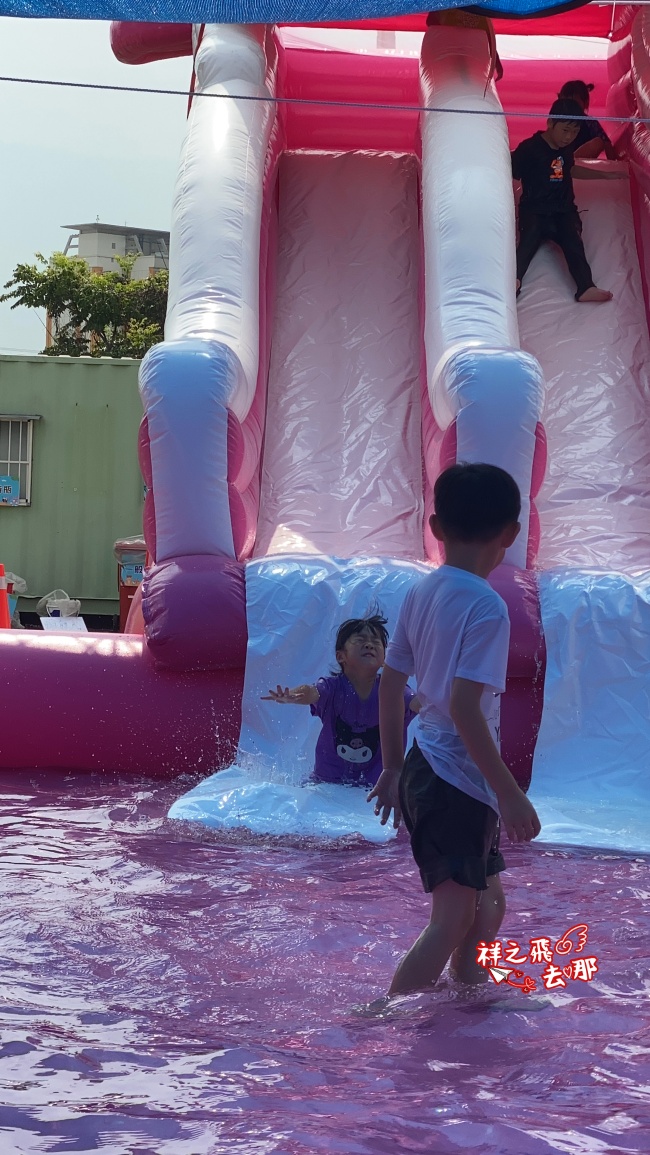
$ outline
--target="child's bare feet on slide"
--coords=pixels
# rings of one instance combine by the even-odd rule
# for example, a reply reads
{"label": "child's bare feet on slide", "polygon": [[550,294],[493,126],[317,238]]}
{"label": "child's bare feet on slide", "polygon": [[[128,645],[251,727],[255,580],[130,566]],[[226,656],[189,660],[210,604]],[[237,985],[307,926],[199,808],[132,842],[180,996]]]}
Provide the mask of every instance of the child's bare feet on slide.
{"label": "child's bare feet on slide", "polygon": [[581,296],[577,298],[578,303],[600,303],[610,301],[613,297],[612,292],[600,289],[595,286],[590,286]]}

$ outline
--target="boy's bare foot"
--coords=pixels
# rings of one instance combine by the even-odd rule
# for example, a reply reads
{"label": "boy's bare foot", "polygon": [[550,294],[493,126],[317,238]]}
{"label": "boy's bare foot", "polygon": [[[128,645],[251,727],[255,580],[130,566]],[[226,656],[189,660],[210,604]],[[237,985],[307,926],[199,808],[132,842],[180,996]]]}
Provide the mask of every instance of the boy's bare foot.
{"label": "boy's bare foot", "polygon": [[355,1013],[367,1018],[382,1017],[384,1013],[390,1010],[392,1001],[389,996],[382,996],[367,1004],[357,1005],[352,1008]]}
{"label": "boy's bare foot", "polygon": [[595,286],[590,286],[581,296],[577,298],[578,303],[600,303],[609,301],[614,298],[612,292],[600,289]]}

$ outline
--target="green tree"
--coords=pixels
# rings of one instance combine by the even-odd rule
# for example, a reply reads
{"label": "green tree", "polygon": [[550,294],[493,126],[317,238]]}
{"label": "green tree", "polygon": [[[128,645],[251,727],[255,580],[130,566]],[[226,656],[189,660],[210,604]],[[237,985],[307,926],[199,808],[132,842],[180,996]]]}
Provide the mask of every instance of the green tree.
{"label": "green tree", "polygon": [[168,272],[162,270],[143,280],[131,279],[136,256],[116,257],[120,270],[94,274],[84,260],[56,253],[48,259],[36,253],[37,264],[19,264],[4,287],[7,291],[0,296],[0,301],[13,301],[11,307],[45,308],[53,323],[53,344],[41,352],[51,356],[142,357],[151,346],[162,340],[168,289]]}

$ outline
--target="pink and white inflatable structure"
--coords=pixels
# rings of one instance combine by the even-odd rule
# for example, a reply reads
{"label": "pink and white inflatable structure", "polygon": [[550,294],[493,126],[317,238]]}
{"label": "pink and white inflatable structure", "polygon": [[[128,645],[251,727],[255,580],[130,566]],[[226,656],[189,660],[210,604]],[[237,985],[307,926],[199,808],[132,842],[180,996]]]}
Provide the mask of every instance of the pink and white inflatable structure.
{"label": "pink and white inflatable structure", "polygon": [[[144,526],[151,563],[124,637],[7,634],[0,639],[10,689],[3,695],[2,762],[5,766],[95,768],[156,774],[215,769],[232,761],[239,737],[251,611],[250,583],[262,565],[281,640],[286,574],[322,561],[329,582],[347,564],[382,574],[442,560],[426,526],[432,486],[441,469],[455,460],[485,460],[501,465],[516,477],[524,498],[523,530],[494,581],[509,603],[513,626],[509,682],[502,713],[503,751],[522,784],[528,784],[543,705],[567,724],[548,731],[544,757],[549,765],[565,740],[576,751],[608,713],[608,763],[641,758],[606,694],[619,684],[619,714],[636,685],[650,631],[642,573],[650,568],[650,428],[647,417],[647,274],[650,269],[650,135],[647,124],[617,128],[631,163],[631,194],[627,182],[578,182],[587,245],[598,282],[615,290],[615,301],[601,309],[575,306],[568,276],[552,253],[540,253],[515,303],[515,208],[508,149],[544,124],[543,114],[564,81],[585,70],[583,60],[508,60],[498,91],[491,77],[488,39],[482,30],[436,26],[425,33],[419,57],[334,36],[260,25],[116,25],[112,32],[116,55],[132,64],[193,51],[195,80],[173,209],[169,305],[164,340],[142,362],[140,459],[147,489]],[[617,8],[608,66],[602,52],[589,60],[588,76],[611,116],[650,116],[650,11]],[[266,650],[269,681],[274,684],[278,654]],[[598,666],[599,690],[579,682]],[[329,663],[329,635],[320,640],[323,665]],[[595,628],[597,602],[609,641]],[[293,676],[302,680],[299,655],[293,654]]]}

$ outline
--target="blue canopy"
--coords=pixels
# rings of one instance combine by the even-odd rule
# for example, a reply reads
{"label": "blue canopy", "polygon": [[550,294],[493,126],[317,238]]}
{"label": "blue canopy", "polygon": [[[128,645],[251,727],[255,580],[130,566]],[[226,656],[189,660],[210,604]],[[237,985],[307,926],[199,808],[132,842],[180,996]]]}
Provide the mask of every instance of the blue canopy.
{"label": "blue canopy", "polygon": [[[0,15],[19,17],[185,23],[217,22],[230,23],[289,23],[340,22],[375,19],[423,12],[422,0],[324,0],[0,0]],[[562,4],[548,0],[489,0],[473,5],[471,10],[501,16],[525,18],[537,15],[554,13],[581,6],[583,0]],[[430,0],[429,10],[461,7],[451,0]]]}

